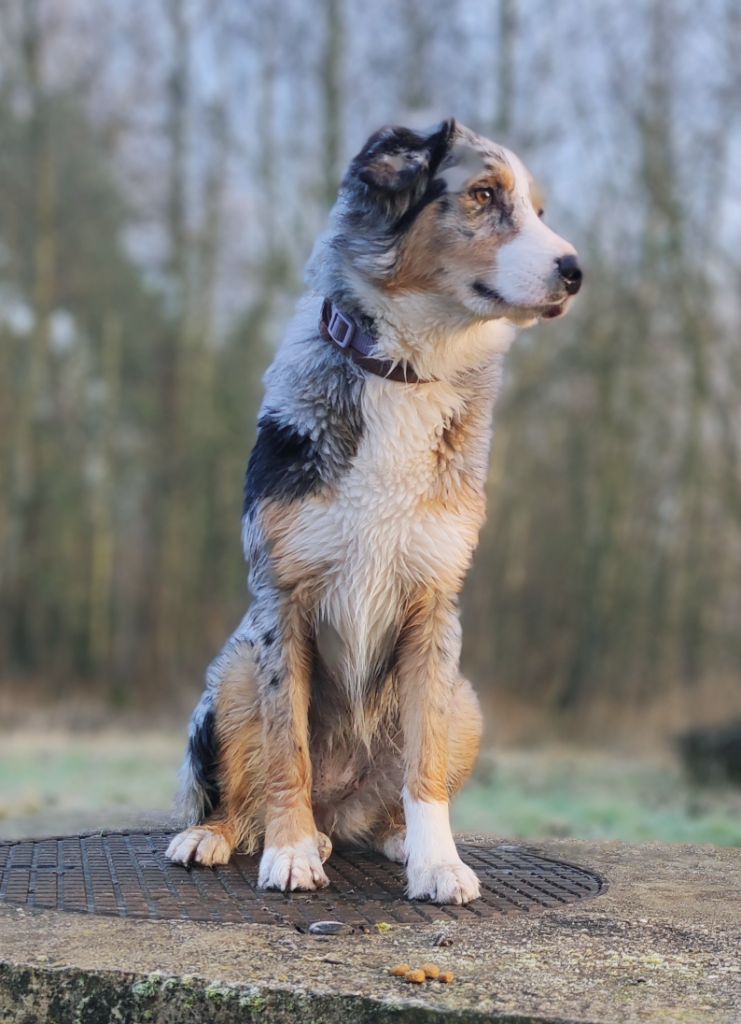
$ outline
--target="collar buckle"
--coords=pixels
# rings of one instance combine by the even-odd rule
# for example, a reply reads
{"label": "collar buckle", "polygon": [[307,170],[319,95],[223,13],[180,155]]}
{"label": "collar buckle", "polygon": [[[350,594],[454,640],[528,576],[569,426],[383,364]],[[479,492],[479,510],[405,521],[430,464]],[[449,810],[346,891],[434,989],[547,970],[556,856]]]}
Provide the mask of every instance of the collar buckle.
{"label": "collar buckle", "polygon": [[345,349],[351,345],[357,328],[355,322],[345,315],[334,305],[327,326],[327,330],[331,338],[340,348]]}

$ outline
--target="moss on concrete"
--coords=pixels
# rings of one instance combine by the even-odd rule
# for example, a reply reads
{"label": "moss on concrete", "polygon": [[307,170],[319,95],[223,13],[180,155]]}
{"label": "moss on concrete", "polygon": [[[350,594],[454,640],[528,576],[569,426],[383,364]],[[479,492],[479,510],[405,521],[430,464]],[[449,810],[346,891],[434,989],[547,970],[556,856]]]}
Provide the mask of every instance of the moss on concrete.
{"label": "moss on concrete", "polygon": [[[71,969],[13,968],[0,964],[0,1021],[27,1024],[147,1024],[293,1024],[299,1020],[304,1024],[420,1024],[427,1022],[475,1024],[494,1019],[489,1013],[412,1005],[408,1002],[386,1003],[363,995],[314,994],[309,991],[265,990],[244,987],[238,984],[215,984],[196,979],[185,985],[183,979],[157,972],[141,977],[123,972],[85,971]],[[496,1016],[497,1021],[524,1024],[545,1019],[507,1015]],[[562,1018],[548,1018],[554,1024],[567,1024]]]}

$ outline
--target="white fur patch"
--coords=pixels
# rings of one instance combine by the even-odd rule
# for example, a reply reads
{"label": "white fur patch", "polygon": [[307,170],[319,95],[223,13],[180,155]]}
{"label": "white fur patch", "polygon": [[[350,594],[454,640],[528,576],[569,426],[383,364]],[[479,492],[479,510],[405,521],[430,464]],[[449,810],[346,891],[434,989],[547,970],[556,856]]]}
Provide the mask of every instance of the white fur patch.
{"label": "white fur patch", "polygon": [[[390,297],[374,289],[361,279],[354,282],[360,294],[366,294],[369,306],[373,308],[379,354],[398,362],[408,360],[422,379],[453,380],[458,373],[490,364],[495,357],[507,353],[514,339],[515,327],[504,319],[473,319],[466,305],[471,290],[468,274],[461,274],[459,282],[460,300],[427,292],[410,291]],[[448,272],[454,275],[454,267]]]}
{"label": "white fur patch", "polygon": [[480,892],[478,880],[474,872],[461,861],[456,848],[449,821],[449,808],[447,803],[414,800],[404,786],[403,797],[406,825],[407,881],[407,893],[410,899],[427,899],[440,904],[463,904],[479,897]]}
{"label": "white fur patch", "polygon": [[558,258],[576,254],[576,250],[571,244],[548,227],[536,214],[530,198],[530,186],[526,170],[519,159],[513,154],[508,152],[509,161],[515,174],[516,186],[516,217],[518,232],[515,238],[501,247],[497,254],[496,270],[491,281],[485,281],[492,289],[499,293],[506,302],[514,306],[537,307],[553,301],[552,294],[555,288],[561,293],[561,288],[555,272],[555,265]]}
{"label": "white fur patch", "polygon": [[369,376],[363,398],[364,435],[350,470],[337,484],[331,505],[318,498],[305,501],[297,514],[294,528],[286,543],[289,556],[308,567],[322,571],[323,585],[316,610],[318,645],[334,676],[342,680],[352,698],[356,723],[361,734],[365,685],[396,621],[404,594],[423,584],[443,586],[453,568],[466,569],[478,538],[479,516],[454,515],[427,500],[438,480],[436,451],[443,429],[465,400],[451,385],[441,382],[415,389]]}
{"label": "white fur patch", "polygon": [[402,833],[396,833],[384,839],[379,845],[378,849],[387,859],[393,862],[403,864],[406,862],[406,846],[405,835]]}
{"label": "white fur patch", "polygon": [[544,305],[551,301],[555,287],[560,293],[560,283],[555,274],[557,258],[575,254],[575,249],[543,223],[532,209],[528,209],[518,233],[514,239],[500,248],[497,257],[497,267],[490,286],[500,294],[507,303],[527,307]]}
{"label": "white fur patch", "polygon": [[322,867],[322,859],[316,841],[308,837],[293,845],[280,848],[270,847],[265,849],[260,863],[258,886],[262,888],[277,889],[284,891],[311,890],[328,886],[329,881]]}

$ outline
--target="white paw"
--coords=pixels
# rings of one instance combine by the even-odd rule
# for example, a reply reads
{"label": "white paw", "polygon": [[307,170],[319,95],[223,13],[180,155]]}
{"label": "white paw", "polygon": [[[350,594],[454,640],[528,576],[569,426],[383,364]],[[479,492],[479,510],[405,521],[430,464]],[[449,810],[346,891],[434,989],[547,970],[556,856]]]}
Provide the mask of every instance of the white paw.
{"label": "white paw", "polygon": [[440,904],[452,904],[459,905],[467,903],[479,897],[480,891],[478,878],[468,866],[459,860],[451,863],[431,863],[407,864],[407,894],[410,899],[425,899]]}
{"label": "white paw", "polygon": [[275,847],[266,848],[261,858],[258,882],[258,887],[285,891],[312,890],[329,886],[329,881],[323,869],[319,848],[315,840],[307,838],[296,844],[279,848]]}
{"label": "white paw", "polygon": [[389,860],[396,863],[403,864],[406,862],[405,835],[403,832],[397,832],[387,837],[377,845],[376,849],[381,853]]}
{"label": "white paw", "polygon": [[232,847],[221,833],[207,827],[191,827],[175,836],[170,843],[165,854],[167,858],[176,863],[187,865],[193,862],[208,866],[213,866],[227,863],[231,857]]}

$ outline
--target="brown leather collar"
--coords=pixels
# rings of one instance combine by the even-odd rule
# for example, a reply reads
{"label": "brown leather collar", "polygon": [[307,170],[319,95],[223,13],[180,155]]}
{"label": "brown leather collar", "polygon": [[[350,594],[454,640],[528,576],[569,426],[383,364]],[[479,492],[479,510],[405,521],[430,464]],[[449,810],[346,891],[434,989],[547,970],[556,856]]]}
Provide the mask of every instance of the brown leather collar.
{"label": "brown leather collar", "polygon": [[419,377],[408,363],[399,364],[386,359],[380,359],[370,355],[376,345],[376,341],[371,334],[362,330],[353,318],[343,313],[328,297],[323,302],[319,326],[320,334],[327,341],[333,344],[360,366],[368,371],[386,379],[411,384],[428,382]]}

